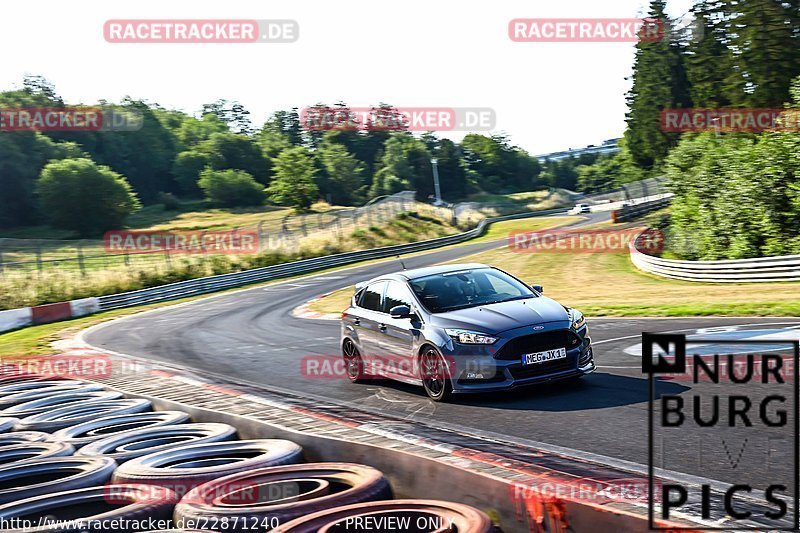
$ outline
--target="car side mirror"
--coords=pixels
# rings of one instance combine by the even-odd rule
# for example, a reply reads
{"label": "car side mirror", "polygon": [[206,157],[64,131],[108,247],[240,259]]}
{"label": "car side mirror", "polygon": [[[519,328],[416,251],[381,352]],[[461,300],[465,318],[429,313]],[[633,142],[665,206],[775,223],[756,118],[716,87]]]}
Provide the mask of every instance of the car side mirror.
{"label": "car side mirror", "polygon": [[394,307],[390,309],[390,314],[392,318],[398,319],[411,318],[413,315],[409,306],[404,305],[400,305]]}
{"label": "car side mirror", "polygon": [[531,286],[536,292],[540,293],[543,293],[543,286],[541,285],[533,285]]}

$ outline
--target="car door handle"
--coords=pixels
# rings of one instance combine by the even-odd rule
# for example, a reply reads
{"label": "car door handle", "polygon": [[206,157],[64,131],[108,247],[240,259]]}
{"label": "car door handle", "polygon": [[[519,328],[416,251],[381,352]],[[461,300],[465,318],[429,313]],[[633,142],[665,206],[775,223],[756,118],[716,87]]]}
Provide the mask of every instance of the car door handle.
{"label": "car door handle", "polygon": [[379,329],[384,332],[388,329],[387,328],[386,324],[379,324]]}
{"label": "car door handle", "polygon": [[357,326],[360,325],[360,320],[359,318],[355,318],[353,321],[353,324]]}

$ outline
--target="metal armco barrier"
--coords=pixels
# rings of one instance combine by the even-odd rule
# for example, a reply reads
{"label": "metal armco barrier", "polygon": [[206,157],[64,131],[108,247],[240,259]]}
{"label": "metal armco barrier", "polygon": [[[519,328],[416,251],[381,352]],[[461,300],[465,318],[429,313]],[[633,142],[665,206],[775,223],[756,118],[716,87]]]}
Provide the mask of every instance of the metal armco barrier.
{"label": "metal armco barrier", "polygon": [[629,244],[631,262],[640,270],[662,277],[687,281],[723,283],[763,282],[800,281],[800,255],[781,256],[735,260],[695,261],[664,259],[648,255],[637,249],[637,244],[635,240]]}
{"label": "metal armco barrier", "polygon": [[169,300],[207,293],[290,276],[307,273],[335,266],[340,266],[365,260],[385,258],[401,254],[417,252],[458,243],[480,236],[491,223],[499,221],[535,217],[568,212],[566,208],[562,208],[483,219],[476,228],[459,234],[408,244],[396,245],[360,251],[341,253],[328,256],[307,259],[239,272],[200,278],[124,293],[99,297],[99,307],[101,311]]}
{"label": "metal armco barrier", "polygon": [[655,210],[663,208],[669,205],[671,198],[669,197],[665,197],[659,199],[634,205],[625,206],[613,212],[612,216],[613,222],[625,222],[630,221]]}

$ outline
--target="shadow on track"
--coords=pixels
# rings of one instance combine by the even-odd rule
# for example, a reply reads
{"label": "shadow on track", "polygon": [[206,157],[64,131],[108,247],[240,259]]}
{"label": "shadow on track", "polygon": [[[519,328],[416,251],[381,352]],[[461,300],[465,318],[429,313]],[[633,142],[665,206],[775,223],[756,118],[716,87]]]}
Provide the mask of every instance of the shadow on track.
{"label": "shadow on track", "polygon": [[[504,392],[473,394],[457,394],[452,396],[448,403],[469,406],[513,410],[558,412],[563,411],[579,411],[615,407],[643,403],[648,401],[647,379],[613,374],[596,372],[581,379],[529,386]],[[378,385],[386,390],[411,395],[406,400],[428,402],[422,387],[383,380],[367,386],[373,389]],[[668,381],[656,380],[655,385],[655,397],[665,394],[679,394],[689,389],[689,387]],[[435,404],[441,406],[447,404]]]}

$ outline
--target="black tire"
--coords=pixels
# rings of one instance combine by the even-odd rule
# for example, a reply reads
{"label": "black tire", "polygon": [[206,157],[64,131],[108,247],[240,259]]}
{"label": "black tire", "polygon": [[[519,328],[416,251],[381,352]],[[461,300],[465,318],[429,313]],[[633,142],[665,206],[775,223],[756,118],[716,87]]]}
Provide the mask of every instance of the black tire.
{"label": "black tire", "polygon": [[142,413],[107,416],[58,430],[50,436],[50,440],[70,443],[77,449],[89,443],[115,435],[138,429],[161,426],[179,424],[189,421],[190,417],[187,413],[179,411],[158,411]]}
{"label": "black tire", "polygon": [[448,366],[444,358],[438,350],[432,346],[429,345],[424,347],[419,357],[420,364],[419,365],[423,386],[426,393],[430,399],[436,402],[445,401],[450,398],[452,391],[452,383],[450,377]]}
{"label": "black tire", "polygon": [[0,381],[0,398],[13,394],[34,390],[47,387],[60,386],[68,385],[69,386],[83,386],[87,383],[76,380],[50,379],[39,379],[19,378],[15,377],[5,381]]}
{"label": "black tire", "polygon": [[34,388],[29,390],[19,391],[12,394],[7,394],[0,396],[0,409],[6,409],[18,404],[62,394],[68,393],[87,392],[102,391],[103,387],[98,384],[90,384],[82,383],[80,384],[72,384],[58,385]]}
{"label": "black tire", "polygon": [[4,409],[1,413],[9,416],[20,417],[25,417],[55,409],[63,406],[76,404],[80,402],[99,401],[117,399],[122,397],[122,393],[111,391],[82,391],[80,392],[71,392],[52,395],[37,399],[16,404]]}
{"label": "black tire", "polygon": [[116,483],[152,484],[168,488],[182,496],[198,485],[230,474],[272,466],[297,463],[302,461],[302,448],[289,440],[269,439],[257,440],[233,441],[188,445],[158,452],[133,459],[121,465],[114,474],[113,478]]}
{"label": "black tire", "polygon": [[25,443],[0,446],[0,466],[10,465],[32,460],[43,459],[54,457],[62,457],[71,456],[75,451],[74,447],[66,443],[42,442],[27,442]]}
{"label": "black tire", "polygon": [[466,505],[434,500],[413,500],[409,499],[362,503],[323,510],[285,523],[273,530],[274,533],[315,533],[323,529],[332,531],[351,530],[356,533],[360,531],[376,531],[352,525],[359,522],[351,522],[349,527],[331,527],[349,518],[380,513],[382,516],[410,517],[410,527],[415,529],[416,521],[420,518],[431,521],[431,531],[456,531],[460,533],[490,533],[496,530],[487,515],[481,511]]}
{"label": "black tire", "polygon": [[23,418],[17,424],[15,428],[20,431],[29,430],[52,432],[74,425],[100,418],[120,414],[131,414],[150,410],[152,406],[151,401],[144,399],[119,399],[86,403],[86,405],[75,405],[67,406]]}
{"label": "black tire", "polygon": [[186,495],[175,508],[175,520],[187,527],[197,527],[202,525],[228,522],[253,524],[253,531],[266,531],[275,526],[296,518],[328,508],[362,502],[392,499],[391,486],[381,472],[368,466],[345,463],[312,463],[266,468],[232,475],[203,484]]}
{"label": "black tire", "polygon": [[96,441],[81,448],[76,455],[83,456],[104,456],[113,458],[120,464],[135,458],[173,448],[194,444],[232,440],[236,438],[236,428],[226,424],[212,423],[197,423],[154,427],[131,431]]}
{"label": "black tire", "polygon": [[[177,496],[166,489],[159,489],[151,487],[128,487],[111,485],[56,492],[11,503],[0,506],[0,522],[8,523],[16,518],[30,520],[37,524],[41,518],[47,517],[56,522],[35,528],[36,533],[82,533],[89,531],[130,533],[139,529],[120,529],[138,523],[145,523],[149,520],[166,522],[171,516],[172,510],[177,500]],[[90,523],[91,527],[68,527],[69,520],[82,520],[86,523]],[[30,529],[3,529],[3,533],[27,533],[34,530]]]}
{"label": "black tire", "polygon": [[7,503],[46,494],[101,485],[108,482],[117,464],[112,459],[103,457],[59,457],[55,458],[28,461],[18,464],[14,464],[0,467],[0,503]]}
{"label": "black tire", "polygon": [[23,432],[13,432],[0,434],[0,446],[3,446],[37,442],[44,442],[48,440],[50,436],[46,433],[42,432],[28,431]]}
{"label": "black tire", "polygon": [[358,349],[352,339],[346,338],[342,345],[342,352],[346,374],[351,383],[355,384],[367,381],[368,377],[365,371],[365,365],[362,357]]}
{"label": "black tire", "polygon": [[18,418],[14,417],[4,417],[0,419],[0,433],[6,433],[12,431],[14,427],[18,421]]}

